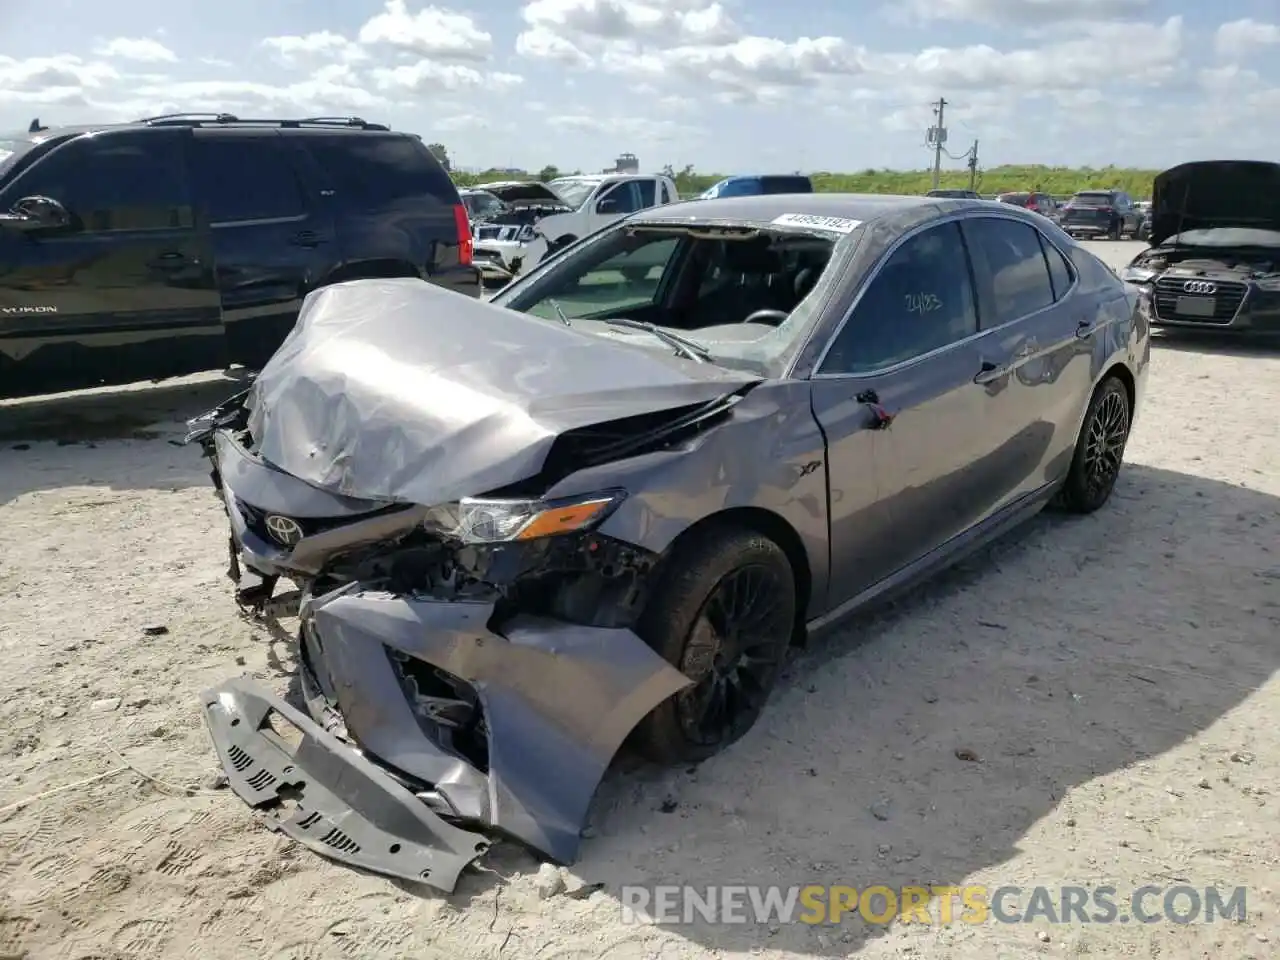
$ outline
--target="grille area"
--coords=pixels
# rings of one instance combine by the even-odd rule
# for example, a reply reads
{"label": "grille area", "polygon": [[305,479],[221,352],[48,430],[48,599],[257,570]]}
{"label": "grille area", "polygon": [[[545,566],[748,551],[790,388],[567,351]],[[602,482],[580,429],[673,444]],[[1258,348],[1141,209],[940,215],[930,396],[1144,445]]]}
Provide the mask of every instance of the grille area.
{"label": "grille area", "polygon": [[[1154,308],[1157,318],[1164,320],[1228,325],[1241,306],[1248,289],[1246,284],[1238,281],[1214,280],[1217,290],[1211,295],[1188,293],[1182,289],[1188,278],[1184,277],[1160,277],[1155,284]],[[1204,315],[1178,310],[1180,300],[1202,301],[1214,300],[1212,315]]]}
{"label": "grille area", "polygon": [[[308,537],[376,516],[400,510],[398,505],[360,515],[332,518],[293,518],[303,530],[303,534]],[[236,503],[249,530],[256,536],[270,543],[277,543],[268,531],[265,522],[269,512],[237,500]]]}

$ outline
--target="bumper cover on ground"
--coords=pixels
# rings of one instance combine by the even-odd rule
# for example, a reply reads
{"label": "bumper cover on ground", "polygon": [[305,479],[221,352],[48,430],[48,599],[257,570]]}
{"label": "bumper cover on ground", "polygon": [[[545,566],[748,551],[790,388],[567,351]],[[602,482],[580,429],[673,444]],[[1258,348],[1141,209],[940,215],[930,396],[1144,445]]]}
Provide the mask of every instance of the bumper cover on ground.
{"label": "bumper cover on ground", "polygon": [[[273,826],[320,853],[367,869],[451,889],[460,871],[487,845],[486,835],[455,827],[450,820],[488,826],[563,864],[576,859],[582,828],[595,790],[624,739],[647,713],[691,682],[628,629],[590,627],[521,614],[493,629],[494,606],[489,603],[400,596],[351,585],[302,603],[303,687],[312,719],[239,680],[212,690],[204,698],[206,719],[234,791],[253,807],[276,805],[282,786],[301,797],[292,816],[277,814]],[[404,655],[462,680],[475,691],[487,727],[488,770],[481,770],[429,733],[405,692],[388,651]],[[303,733],[302,745],[291,753],[263,723],[272,710]],[[427,806],[427,796],[437,801],[447,820]]]}
{"label": "bumper cover on ground", "polygon": [[[448,823],[384,771],[276,696],[245,680],[234,680],[203,692],[204,717],[232,790],[249,805],[263,809],[268,825],[320,854],[356,867],[452,891],[463,868],[488,848],[490,840],[481,833],[465,830]],[[288,741],[273,729],[273,714],[295,734]]]}

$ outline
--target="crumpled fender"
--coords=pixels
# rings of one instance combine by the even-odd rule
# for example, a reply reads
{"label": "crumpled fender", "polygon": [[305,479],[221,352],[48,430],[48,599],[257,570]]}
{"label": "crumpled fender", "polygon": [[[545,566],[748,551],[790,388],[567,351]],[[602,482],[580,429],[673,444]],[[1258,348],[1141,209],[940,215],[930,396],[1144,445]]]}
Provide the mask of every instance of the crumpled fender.
{"label": "crumpled fender", "polygon": [[[691,683],[630,630],[589,627],[520,614],[492,630],[493,605],[364,591],[347,587],[307,602],[301,611],[323,646],[325,667],[350,734],[372,755],[432,783],[462,817],[484,821],[564,864],[576,859],[583,824],[594,792],[619,747],[637,723],[662,702]],[[476,778],[456,769],[458,759],[431,742],[419,727],[387,657],[379,655],[384,645],[447,671],[473,685],[484,710],[489,736],[488,796],[476,795]],[[440,783],[430,776],[452,769]]]}

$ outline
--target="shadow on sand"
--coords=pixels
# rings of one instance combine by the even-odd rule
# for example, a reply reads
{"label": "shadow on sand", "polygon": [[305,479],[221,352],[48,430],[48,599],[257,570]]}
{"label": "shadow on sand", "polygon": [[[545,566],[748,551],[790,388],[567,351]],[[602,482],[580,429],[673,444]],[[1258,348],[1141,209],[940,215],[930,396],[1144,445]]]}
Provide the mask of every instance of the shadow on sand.
{"label": "shadow on sand", "polygon": [[[1055,812],[1069,790],[1168,750],[1205,730],[1265,683],[1280,664],[1280,608],[1264,597],[1280,570],[1267,545],[1280,527],[1280,500],[1254,491],[1169,471],[1130,464],[1107,507],[1089,518],[1045,514],[876,614],[864,616],[794,660],[758,728],[730,750],[695,769],[614,774],[600,787],[593,812],[597,837],[586,842],[575,871],[616,899],[624,884],[732,884],[958,885],[977,872],[1008,862],[1034,824]],[[758,947],[816,955],[850,955],[887,929],[852,917],[838,927],[680,924],[669,932],[712,950],[745,952]]]}
{"label": "shadow on sand", "polygon": [[180,447],[184,421],[206,411],[244,387],[248,375],[242,370],[227,373],[45,396],[0,402],[0,506],[28,492],[73,484],[116,488],[172,490],[209,483],[208,469],[197,448]]}

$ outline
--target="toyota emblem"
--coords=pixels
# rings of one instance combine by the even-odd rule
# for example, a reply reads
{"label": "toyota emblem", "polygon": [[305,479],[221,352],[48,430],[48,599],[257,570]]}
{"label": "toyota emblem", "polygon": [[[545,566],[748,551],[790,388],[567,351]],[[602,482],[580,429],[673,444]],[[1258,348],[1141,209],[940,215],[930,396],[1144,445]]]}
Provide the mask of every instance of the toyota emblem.
{"label": "toyota emblem", "polygon": [[1198,280],[1190,280],[1183,283],[1183,292],[1195,294],[1209,295],[1215,293],[1217,289],[1216,283],[1210,281]]}
{"label": "toyota emblem", "polygon": [[303,538],[303,531],[300,525],[294,520],[288,517],[279,515],[268,515],[265,521],[266,528],[271,537],[284,546],[292,546]]}

